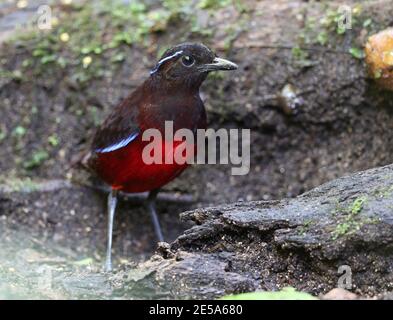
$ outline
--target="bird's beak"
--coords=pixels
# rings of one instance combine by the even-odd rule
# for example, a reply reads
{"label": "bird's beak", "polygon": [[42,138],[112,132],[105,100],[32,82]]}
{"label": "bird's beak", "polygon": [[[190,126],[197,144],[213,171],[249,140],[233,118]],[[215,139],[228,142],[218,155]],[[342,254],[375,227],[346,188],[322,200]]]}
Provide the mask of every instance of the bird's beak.
{"label": "bird's beak", "polygon": [[235,70],[239,67],[236,64],[228,60],[216,57],[211,64],[206,64],[201,67],[203,71],[208,71],[208,72],[212,71],[225,70]]}

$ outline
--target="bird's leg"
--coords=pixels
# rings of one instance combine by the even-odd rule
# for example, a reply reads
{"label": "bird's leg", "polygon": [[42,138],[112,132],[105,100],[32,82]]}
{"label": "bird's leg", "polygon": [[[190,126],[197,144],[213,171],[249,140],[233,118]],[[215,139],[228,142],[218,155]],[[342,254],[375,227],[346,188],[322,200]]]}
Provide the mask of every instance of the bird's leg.
{"label": "bird's leg", "polygon": [[107,234],[107,250],[105,267],[106,271],[111,271],[112,269],[111,252],[112,247],[112,243],[113,225],[115,212],[117,201],[117,190],[111,189],[111,190],[108,197],[108,213]]}
{"label": "bird's leg", "polygon": [[162,233],[157,214],[156,210],[155,203],[159,190],[157,189],[155,190],[150,191],[147,200],[147,207],[150,213],[154,227],[157,238],[159,242],[163,242],[164,241]]}

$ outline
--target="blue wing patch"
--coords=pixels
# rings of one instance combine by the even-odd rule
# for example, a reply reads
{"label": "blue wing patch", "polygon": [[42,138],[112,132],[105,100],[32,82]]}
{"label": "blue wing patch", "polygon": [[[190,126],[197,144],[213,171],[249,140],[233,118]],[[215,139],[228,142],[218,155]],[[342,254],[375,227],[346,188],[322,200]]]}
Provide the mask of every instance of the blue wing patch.
{"label": "blue wing patch", "polygon": [[100,148],[95,150],[95,152],[100,153],[105,153],[112,152],[119,149],[124,147],[137,138],[140,132],[139,131],[134,132],[126,138],[116,143],[104,148]]}

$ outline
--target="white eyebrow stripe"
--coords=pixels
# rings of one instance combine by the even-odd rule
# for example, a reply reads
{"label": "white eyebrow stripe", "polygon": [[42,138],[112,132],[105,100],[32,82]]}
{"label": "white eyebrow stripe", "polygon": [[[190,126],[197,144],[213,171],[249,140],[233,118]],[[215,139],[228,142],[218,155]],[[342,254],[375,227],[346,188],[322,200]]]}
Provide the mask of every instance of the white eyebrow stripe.
{"label": "white eyebrow stripe", "polygon": [[150,74],[153,74],[158,71],[159,67],[165,62],[174,58],[182,54],[183,54],[183,50],[182,50],[175,52],[173,55],[166,57],[160,60],[157,64],[154,69],[150,71]]}
{"label": "white eyebrow stripe", "polygon": [[181,50],[174,53],[174,54],[163,59],[158,62],[158,64],[161,64],[166,61],[176,57],[182,54],[183,52],[183,50]]}
{"label": "white eyebrow stripe", "polygon": [[95,152],[102,153],[106,153],[114,151],[126,146],[132,141],[139,135],[139,131],[132,133],[130,136],[124,139],[117,143],[104,148],[96,149]]}

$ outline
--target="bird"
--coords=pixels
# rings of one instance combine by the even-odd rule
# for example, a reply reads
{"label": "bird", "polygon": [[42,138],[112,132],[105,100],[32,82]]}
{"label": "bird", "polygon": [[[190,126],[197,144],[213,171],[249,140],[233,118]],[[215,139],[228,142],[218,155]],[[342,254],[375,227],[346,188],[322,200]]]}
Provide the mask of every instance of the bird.
{"label": "bird", "polygon": [[[222,70],[234,70],[239,67],[231,61],[218,57],[210,48],[200,43],[181,43],[165,51],[144,82],[140,85],[113,109],[96,131],[93,137],[89,152],[84,160],[89,168],[110,187],[107,204],[107,245],[105,265],[106,271],[112,271],[112,235],[118,192],[133,193],[148,192],[146,207],[150,213],[156,236],[159,243],[164,240],[156,210],[155,202],[160,188],[179,176],[187,167],[188,163],[146,163],[143,158],[143,151],[148,142],[141,138],[147,129],[156,129],[163,133],[166,121],[172,121],[174,131],[181,129],[188,129],[195,133],[197,129],[207,129],[207,118],[204,104],[200,96],[200,87],[210,72]],[[176,146],[166,149],[166,141],[162,141],[162,148],[168,152],[175,152]]]}

